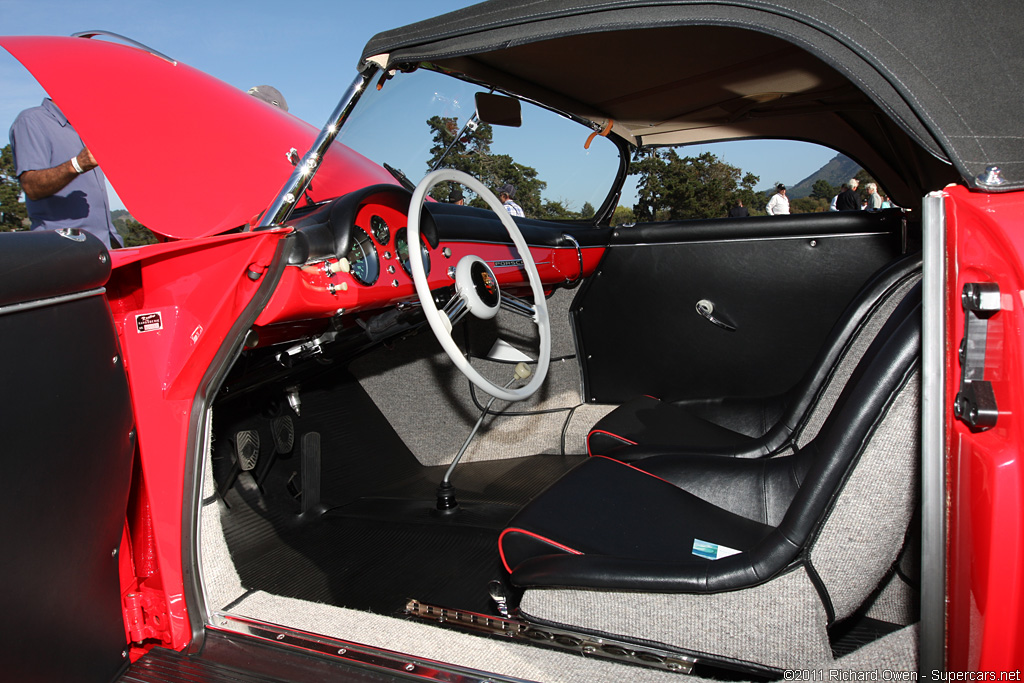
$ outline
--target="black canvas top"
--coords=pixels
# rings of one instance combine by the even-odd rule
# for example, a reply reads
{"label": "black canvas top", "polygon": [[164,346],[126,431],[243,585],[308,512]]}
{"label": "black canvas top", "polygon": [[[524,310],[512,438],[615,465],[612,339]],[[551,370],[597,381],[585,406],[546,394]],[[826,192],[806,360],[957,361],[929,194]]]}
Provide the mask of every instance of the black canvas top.
{"label": "black canvas top", "polygon": [[[362,59],[388,53],[388,65],[427,61],[458,64],[460,71],[490,82],[494,74],[540,84],[552,92],[559,92],[554,76],[570,61],[588,61],[600,69],[602,60],[631,61],[633,73],[661,67],[655,54],[645,56],[643,46],[618,52],[612,35],[605,54],[580,54],[554,47],[563,38],[584,34],[682,26],[729,27],[756,31],[798,46],[856,86],[880,112],[931,156],[953,165],[956,177],[975,189],[1004,191],[1024,188],[1024,136],[1020,111],[1024,96],[1024,4],[1018,0],[945,0],[941,2],[906,0],[494,0],[380,34],[368,41]],[[543,51],[548,43],[553,47],[547,75],[531,78],[539,72],[502,60],[523,45]],[[598,92],[591,101],[575,92],[574,101],[600,115],[606,93]],[[999,166],[1004,183],[996,186],[984,182],[987,167]],[[889,160],[896,172],[907,174],[911,169],[899,167],[901,152],[892,152]],[[706,61],[709,72],[715,68],[716,55],[711,51],[692,57]],[[874,147],[886,147],[886,133],[881,128],[870,141]],[[924,173],[939,182],[942,171]]]}

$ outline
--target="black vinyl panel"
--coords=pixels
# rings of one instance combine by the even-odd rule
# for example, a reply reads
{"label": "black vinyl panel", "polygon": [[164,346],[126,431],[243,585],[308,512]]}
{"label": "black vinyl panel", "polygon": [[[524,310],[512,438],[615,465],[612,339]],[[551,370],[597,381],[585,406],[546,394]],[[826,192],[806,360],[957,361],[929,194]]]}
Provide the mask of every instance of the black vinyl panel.
{"label": "black vinyl panel", "polygon": [[73,237],[63,236],[56,231],[5,232],[0,243],[0,306],[64,295],[100,287],[106,283],[111,271],[110,258],[103,243],[92,234],[84,231],[75,231]]}
{"label": "black vinyl panel", "polygon": [[118,571],[118,550],[124,525],[134,449],[134,428],[129,392],[117,339],[105,299],[98,294],[80,299],[0,314],[0,383],[6,394],[0,421],[3,444],[0,455],[7,492],[0,498],[0,545],[5,559],[0,564],[0,582],[4,587],[4,609],[0,611],[0,656],[5,680],[59,682],[111,680],[127,663]]}
{"label": "black vinyl panel", "polygon": [[[658,243],[652,230],[645,244],[612,245],[595,275],[574,302],[572,312],[584,369],[587,400],[604,403],[620,403],[642,394],[668,400],[772,396],[786,391],[802,377],[841,312],[872,273],[898,255],[898,240],[891,234],[858,234],[770,237]],[[697,302],[704,300],[714,304],[713,316],[737,328],[732,332],[715,325],[697,313]]]}

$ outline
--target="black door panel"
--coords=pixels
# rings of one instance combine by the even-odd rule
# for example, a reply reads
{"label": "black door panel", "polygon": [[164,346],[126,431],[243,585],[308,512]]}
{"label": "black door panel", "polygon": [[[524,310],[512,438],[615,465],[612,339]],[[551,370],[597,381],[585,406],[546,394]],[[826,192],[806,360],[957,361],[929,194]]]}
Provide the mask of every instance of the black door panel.
{"label": "black door panel", "polygon": [[0,657],[5,681],[110,681],[126,664],[126,639],[120,601],[118,551],[124,526],[134,449],[134,427],[129,391],[116,333],[102,288],[110,272],[108,253],[96,237],[79,235],[81,242],[52,232],[0,233],[0,367],[0,385],[4,390],[4,406],[0,413],[0,458],[6,489],[0,500],[0,544],[4,554],[0,576],[6,597],[0,622]]}
{"label": "black door panel", "polygon": [[[615,404],[645,393],[668,401],[770,396],[785,392],[801,378],[842,310],[873,272],[899,255],[903,244],[903,220],[899,213],[820,214],[652,225],[617,230],[601,265],[574,302],[573,313],[584,369],[587,400]],[[698,313],[698,303],[704,308],[721,326]]]}

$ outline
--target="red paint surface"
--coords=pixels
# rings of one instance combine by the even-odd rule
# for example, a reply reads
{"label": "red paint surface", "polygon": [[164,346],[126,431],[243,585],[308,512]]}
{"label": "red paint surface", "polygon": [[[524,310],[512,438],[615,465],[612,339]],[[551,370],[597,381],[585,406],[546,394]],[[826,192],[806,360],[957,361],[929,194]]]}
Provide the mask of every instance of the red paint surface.
{"label": "red paint surface", "polygon": [[[1024,193],[996,195],[973,193],[958,186],[947,191],[947,393],[946,397],[948,524],[948,640],[947,663],[950,670],[1014,671],[1024,668],[1024,466],[1022,462],[1022,424],[1019,418],[1024,412],[1024,291]],[[973,433],[952,415],[953,400],[959,387],[960,369],[956,353],[963,335],[964,315],[960,300],[963,284],[973,282],[997,282],[1002,296],[1002,309],[990,319],[984,380],[991,381],[999,410],[997,425],[989,431]]]}

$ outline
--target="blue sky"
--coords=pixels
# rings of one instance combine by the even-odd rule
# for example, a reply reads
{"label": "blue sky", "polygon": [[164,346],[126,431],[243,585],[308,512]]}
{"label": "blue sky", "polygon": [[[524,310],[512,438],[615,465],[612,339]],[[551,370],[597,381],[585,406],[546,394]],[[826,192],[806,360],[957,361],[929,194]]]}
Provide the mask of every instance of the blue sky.
{"label": "blue sky", "polygon": [[[85,30],[106,30],[126,36],[245,90],[259,84],[273,85],[283,93],[292,113],[320,128],[355,75],[355,65],[366,41],[376,33],[473,4],[470,0],[309,0],[300,2],[161,0],[0,0],[0,33],[7,35],[66,35]],[[794,184],[819,168],[835,154],[829,150],[790,143],[766,142],[753,146],[691,147],[684,152],[692,157],[708,149],[730,163],[761,177],[759,188],[781,181]],[[0,81],[5,96],[0,97],[0,146],[7,144],[9,124],[22,109],[39,104],[45,93],[18,62],[0,48]]]}

